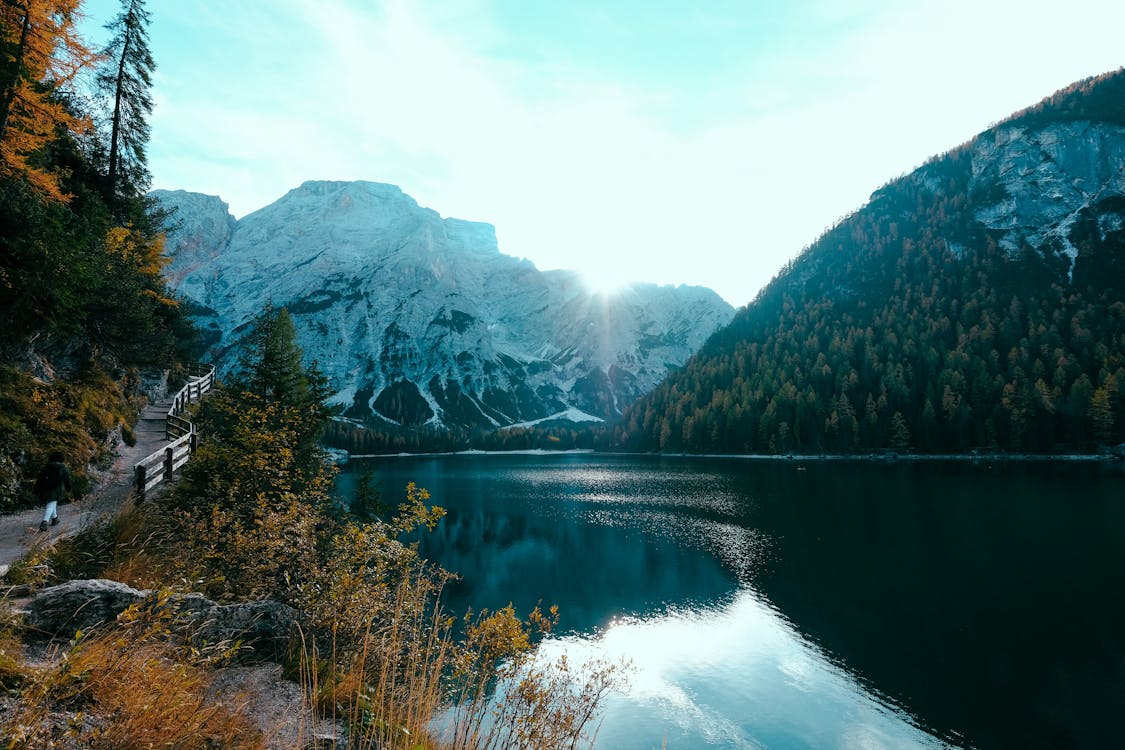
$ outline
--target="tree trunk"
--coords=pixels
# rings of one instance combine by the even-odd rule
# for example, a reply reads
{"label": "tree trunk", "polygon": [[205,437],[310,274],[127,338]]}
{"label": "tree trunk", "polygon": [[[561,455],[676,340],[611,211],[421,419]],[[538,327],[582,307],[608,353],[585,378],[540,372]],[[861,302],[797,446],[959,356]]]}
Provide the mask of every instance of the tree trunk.
{"label": "tree trunk", "polygon": [[108,197],[112,206],[116,204],[117,188],[117,167],[119,159],[119,140],[121,120],[121,111],[123,92],[124,69],[132,36],[131,32],[127,29],[125,35],[115,83],[115,104],[112,120],[108,178],[110,194]]}
{"label": "tree trunk", "polygon": [[23,9],[23,20],[21,26],[20,39],[15,52],[13,63],[13,70],[10,81],[6,84],[0,104],[0,143],[2,143],[6,134],[12,103],[19,85],[23,66],[23,59],[31,24],[30,11],[14,3],[9,3],[12,7]]}

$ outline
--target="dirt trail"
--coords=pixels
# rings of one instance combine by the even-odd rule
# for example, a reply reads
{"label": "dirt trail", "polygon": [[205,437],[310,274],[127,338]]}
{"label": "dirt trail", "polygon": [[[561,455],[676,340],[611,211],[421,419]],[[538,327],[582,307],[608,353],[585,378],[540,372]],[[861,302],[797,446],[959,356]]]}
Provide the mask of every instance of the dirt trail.
{"label": "dirt trail", "polygon": [[59,524],[42,533],[38,531],[44,508],[40,507],[0,517],[0,576],[6,573],[10,565],[36,547],[51,544],[60,537],[72,535],[101,518],[117,513],[132,497],[134,464],[168,443],[165,437],[165,420],[171,400],[146,406],[133,430],[137,440],[134,446],[119,445],[119,455],[108,470],[94,473],[94,489],[80,501],[58,506]]}

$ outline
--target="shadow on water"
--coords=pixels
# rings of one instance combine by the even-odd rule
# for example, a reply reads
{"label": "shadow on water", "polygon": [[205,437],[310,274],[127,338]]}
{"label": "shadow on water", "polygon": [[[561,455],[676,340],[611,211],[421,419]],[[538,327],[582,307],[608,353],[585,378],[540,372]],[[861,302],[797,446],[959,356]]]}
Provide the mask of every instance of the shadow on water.
{"label": "shadow on water", "polygon": [[1125,479],[1090,466],[949,464],[938,466],[809,464],[805,471],[740,472],[736,483],[740,491],[762,498],[748,520],[778,538],[783,552],[754,582],[797,626],[878,691],[897,699],[939,732],[981,747],[1111,747],[1125,743],[1125,605],[1120,594],[1125,578]]}
{"label": "shadow on water", "polygon": [[[903,707],[927,729],[951,742],[984,748],[1121,746],[1125,740],[1125,611],[1120,593],[1125,577],[1125,477],[1088,466],[755,462],[727,459],[579,456],[463,456],[373,461],[388,497],[397,502],[408,480],[428,488],[449,513],[436,532],[422,538],[423,553],[464,577],[450,592],[450,609],[501,607],[511,601],[524,613],[540,600],[561,606],[563,631],[585,635],[603,633],[612,621],[630,617],[660,620],[664,613],[688,610],[743,612],[726,627],[745,627],[753,607],[743,599],[748,592],[780,614],[796,632],[873,693]],[[355,474],[343,474],[340,489],[346,494]],[[710,678],[702,674],[692,689],[704,691]]]}

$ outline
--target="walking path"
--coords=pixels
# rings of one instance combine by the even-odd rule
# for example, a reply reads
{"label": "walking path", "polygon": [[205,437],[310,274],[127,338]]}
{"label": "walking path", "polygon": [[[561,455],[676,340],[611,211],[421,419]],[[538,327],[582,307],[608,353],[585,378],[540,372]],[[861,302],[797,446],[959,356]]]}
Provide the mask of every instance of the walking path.
{"label": "walking path", "polygon": [[20,559],[33,549],[52,544],[61,537],[72,535],[101,519],[118,513],[133,496],[135,464],[167,444],[165,423],[172,400],[168,400],[146,406],[134,428],[136,443],[132,446],[121,444],[115,461],[107,471],[93,473],[94,486],[91,492],[79,501],[60,505],[58,510],[59,524],[42,533],[38,531],[44,509],[40,507],[0,517],[0,576],[4,575],[11,564]]}

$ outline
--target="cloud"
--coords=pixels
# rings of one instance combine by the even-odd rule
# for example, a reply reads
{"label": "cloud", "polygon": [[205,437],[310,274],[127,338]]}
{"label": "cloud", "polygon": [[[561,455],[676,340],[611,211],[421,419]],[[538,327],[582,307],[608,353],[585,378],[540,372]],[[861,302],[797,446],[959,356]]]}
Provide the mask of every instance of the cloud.
{"label": "cloud", "polygon": [[519,56],[505,41],[510,33],[488,2],[431,3],[282,0],[241,4],[216,16],[214,3],[177,4],[172,18],[198,40],[163,67],[151,160],[158,185],[219,192],[238,214],[263,206],[305,179],[368,179],[391,182],[443,214],[495,223],[503,251],[533,259],[541,268],[568,267],[618,278],[709,284],[737,305],[745,302],[790,258],[834,220],[859,206],[874,188],[1072,80],[1107,69],[1117,47],[1104,7],[1098,24],[1080,20],[1093,6],[1083,0],[1065,14],[1038,12],[1034,2],[1014,14],[999,5],[963,0],[901,4],[872,1],[860,6],[827,0],[798,8],[798,15],[785,21],[794,37],[747,49],[746,55],[695,79],[662,81],[561,53]]}

